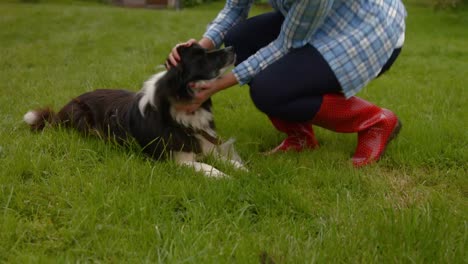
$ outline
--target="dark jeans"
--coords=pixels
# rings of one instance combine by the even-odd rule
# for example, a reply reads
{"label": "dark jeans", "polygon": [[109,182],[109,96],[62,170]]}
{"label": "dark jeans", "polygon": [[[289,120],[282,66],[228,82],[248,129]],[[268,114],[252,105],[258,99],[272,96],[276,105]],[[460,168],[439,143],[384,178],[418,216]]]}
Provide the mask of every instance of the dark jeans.
{"label": "dark jeans", "polygon": [[[323,95],[329,93],[336,93],[341,91],[341,87],[334,73],[328,64],[316,48],[310,45],[293,50],[269,66],[254,77],[249,84],[251,97],[254,103],[259,110],[270,116],[285,120],[302,122],[311,120],[319,110],[323,100]],[[233,46],[237,56],[237,65],[277,38],[284,18],[280,12],[271,12],[248,19],[232,28],[226,35],[224,41],[225,46]],[[397,49],[382,70],[381,74],[389,68],[398,55],[400,49]]]}

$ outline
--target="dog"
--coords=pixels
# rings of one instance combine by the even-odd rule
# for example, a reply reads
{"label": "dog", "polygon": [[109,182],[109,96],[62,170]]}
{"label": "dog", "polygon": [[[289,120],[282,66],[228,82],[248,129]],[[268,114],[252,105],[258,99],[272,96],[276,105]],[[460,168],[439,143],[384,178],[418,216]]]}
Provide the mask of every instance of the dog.
{"label": "dog", "polygon": [[73,128],[87,135],[96,135],[102,138],[109,139],[123,145],[132,140],[137,142],[145,154],[156,160],[172,159],[178,164],[190,166],[210,177],[226,177],[227,175],[210,165],[199,161],[199,159],[211,155],[230,164],[238,169],[247,170],[233,146],[233,139],[223,143],[217,136],[213,116],[211,109],[212,105],[211,98],[204,102],[201,107],[192,113],[178,111],[174,105],[191,102],[196,92],[190,87],[191,83],[215,79],[226,69],[235,62],[235,54],[231,47],[211,51],[207,51],[196,43],[188,47],[180,45],[177,49],[181,59],[178,65],[154,75],[144,83],[143,88],[137,93],[128,90],[100,89],[83,94],[73,99],[56,114],[51,108],[45,108],[29,111],[24,116],[24,120],[33,131],[41,131],[47,126],[59,126]]}

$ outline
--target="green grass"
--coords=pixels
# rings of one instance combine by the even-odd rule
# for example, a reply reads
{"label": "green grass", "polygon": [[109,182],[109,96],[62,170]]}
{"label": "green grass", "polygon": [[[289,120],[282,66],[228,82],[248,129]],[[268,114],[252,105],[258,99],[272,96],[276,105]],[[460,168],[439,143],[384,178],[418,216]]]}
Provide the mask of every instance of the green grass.
{"label": "green grass", "polygon": [[[320,150],[264,157],[258,153],[275,145],[283,138],[255,108],[249,99],[247,87],[235,87],[214,96],[215,116],[220,134],[225,138],[236,137],[239,153],[248,163],[250,173],[240,172],[220,163],[215,165],[233,176],[230,180],[211,180],[171,162],[155,163],[134,150],[129,151],[70,131],[48,130],[37,134],[31,133],[22,121],[23,114],[31,108],[48,105],[58,108],[75,95],[98,88],[128,88],[136,91],[164,60],[174,44],[192,37],[199,37],[220,7],[219,3],[179,12],[120,8],[86,3],[69,2],[61,5],[59,1],[36,4],[23,4],[2,1],[0,9],[0,262],[14,263],[81,262],[234,263],[255,263],[272,260],[276,263],[467,263],[468,205],[467,155],[468,11],[440,12],[418,5],[408,4],[409,13],[406,46],[392,70],[367,87],[359,96],[393,110],[401,117],[404,127],[398,139],[391,144],[384,159],[378,164],[359,170],[352,168],[349,160],[356,143],[355,135],[338,134],[318,128],[317,133],[321,146]],[[254,8],[254,13],[265,11]]]}

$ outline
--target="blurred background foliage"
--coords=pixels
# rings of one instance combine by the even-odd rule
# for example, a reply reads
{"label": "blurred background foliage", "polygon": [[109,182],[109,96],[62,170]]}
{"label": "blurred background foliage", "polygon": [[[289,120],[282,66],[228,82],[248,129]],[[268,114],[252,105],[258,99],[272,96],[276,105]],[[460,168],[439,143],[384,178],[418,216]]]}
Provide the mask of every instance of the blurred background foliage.
{"label": "blurred background foliage", "polygon": [[463,8],[468,6],[468,0],[407,0],[403,0],[404,3],[417,3],[422,5],[431,6],[436,9],[454,9]]}
{"label": "blurred background foliage", "polygon": [[[428,6],[432,6],[435,9],[453,9],[466,8],[468,5],[468,0],[407,0],[403,0],[404,3],[415,3]],[[226,0],[182,0],[182,7],[189,7],[198,6],[207,3],[224,1]],[[115,2],[115,0],[79,0],[85,2],[95,2],[99,3],[108,4]],[[35,3],[39,3],[43,1],[48,1],[46,0],[18,0],[22,2]],[[254,0],[256,4],[268,4],[268,0]]]}

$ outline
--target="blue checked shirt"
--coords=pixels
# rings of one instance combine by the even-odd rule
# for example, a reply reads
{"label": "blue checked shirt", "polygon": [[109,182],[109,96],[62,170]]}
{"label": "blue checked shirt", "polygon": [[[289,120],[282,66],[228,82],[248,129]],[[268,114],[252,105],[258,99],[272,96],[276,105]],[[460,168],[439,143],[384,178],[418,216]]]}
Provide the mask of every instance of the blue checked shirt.
{"label": "blue checked shirt", "polygon": [[[401,46],[404,38],[406,10],[400,0],[269,0],[274,9],[280,11],[285,17],[279,36],[275,40],[235,67],[233,72],[240,85],[246,84],[258,73],[279,59],[293,49],[310,44],[317,48],[333,70],[341,86],[346,97],[354,95],[370,81],[376,77],[391,55],[394,49]],[[204,35],[217,46],[221,45],[227,31],[233,26],[247,18],[253,0],[227,0],[225,7],[218,15]]]}

